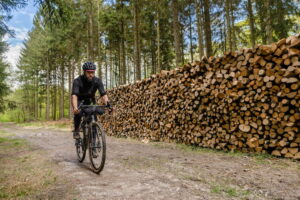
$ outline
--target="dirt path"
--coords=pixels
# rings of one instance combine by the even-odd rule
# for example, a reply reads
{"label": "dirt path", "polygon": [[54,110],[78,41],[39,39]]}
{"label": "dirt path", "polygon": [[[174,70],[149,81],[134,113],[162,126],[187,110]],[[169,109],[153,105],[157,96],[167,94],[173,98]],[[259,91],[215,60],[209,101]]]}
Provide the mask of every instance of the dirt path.
{"label": "dirt path", "polygon": [[60,175],[66,177],[71,180],[79,194],[78,199],[256,199],[300,199],[300,163],[285,159],[257,157],[250,157],[245,154],[227,154],[204,150],[195,152],[189,150],[189,148],[181,149],[175,144],[152,143],[146,144],[133,140],[107,137],[107,161],[103,172],[99,176],[89,171],[89,163],[87,159],[83,164],[77,162],[73,140],[70,132],[40,128],[26,128],[7,123],[9,124],[0,124],[1,129],[28,140],[47,152],[47,156],[55,161],[61,168]]}

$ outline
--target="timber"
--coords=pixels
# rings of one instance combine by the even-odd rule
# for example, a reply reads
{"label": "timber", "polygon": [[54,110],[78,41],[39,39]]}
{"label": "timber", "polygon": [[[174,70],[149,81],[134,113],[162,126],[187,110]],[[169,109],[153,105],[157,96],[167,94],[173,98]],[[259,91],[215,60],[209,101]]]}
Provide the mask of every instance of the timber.
{"label": "timber", "polygon": [[201,60],[170,71],[163,71],[148,78],[129,85],[124,85],[108,91],[110,97],[116,109],[114,117],[102,121],[107,129],[112,124],[114,131],[109,133],[116,136],[133,137],[155,141],[176,142],[218,149],[226,151],[259,152],[289,158],[300,159],[300,91],[299,87],[300,69],[300,35],[282,39],[270,45],[258,45],[251,49],[245,49],[235,52],[227,52],[223,57],[205,57]]}

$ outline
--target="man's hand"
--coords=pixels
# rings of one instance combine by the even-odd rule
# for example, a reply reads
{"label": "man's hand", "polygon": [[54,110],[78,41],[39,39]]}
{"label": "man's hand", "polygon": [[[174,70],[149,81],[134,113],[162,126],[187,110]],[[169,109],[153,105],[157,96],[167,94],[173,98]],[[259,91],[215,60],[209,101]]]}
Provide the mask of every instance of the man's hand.
{"label": "man's hand", "polygon": [[80,110],[77,108],[75,108],[74,107],[73,112],[75,115],[80,113]]}
{"label": "man's hand", "polygon": [[109,110],[109,114],[112,114],[114,110],[113,107],[110,107]]}
{"label": "man's hand", "polygon": [[114,109],[113,108],[110,104],[108,101],[106,105],[108,106],[109,114],[111,114],[112,113]]}

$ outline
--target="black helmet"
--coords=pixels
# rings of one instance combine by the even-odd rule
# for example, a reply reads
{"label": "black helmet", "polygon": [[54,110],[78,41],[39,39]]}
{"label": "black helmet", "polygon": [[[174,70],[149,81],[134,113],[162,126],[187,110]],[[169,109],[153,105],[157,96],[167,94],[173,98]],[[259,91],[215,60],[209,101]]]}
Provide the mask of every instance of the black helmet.
{"label": "black helmet", "polygon": [[83,64],[82,67],[83,71],[95,71],[96,69],[96,65],[92,62],[87,62]]}

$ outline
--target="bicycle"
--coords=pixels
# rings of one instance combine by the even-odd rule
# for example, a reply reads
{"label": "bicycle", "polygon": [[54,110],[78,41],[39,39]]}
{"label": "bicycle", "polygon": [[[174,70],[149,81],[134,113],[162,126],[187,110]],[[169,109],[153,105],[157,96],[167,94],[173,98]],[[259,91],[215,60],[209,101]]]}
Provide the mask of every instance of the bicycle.
{"label": "bicycle", "polygon": [[[77,108],[80,109],[83,115],[80,125],[80,139],[75,140],[76,151],[79,162],[83,162],[85,158],[87,149],[89,150],[89,156],[92,168],[92,171],[98,174],[103,170],[105,164],[106,154],[106,134],[100,122],[97,122],[96,119],[97,115],[104,114],[106,108],[110,108],[109,106],[89,105],[81,105]],[[97,159],[99,159],[99,163],[98,164]]]}

